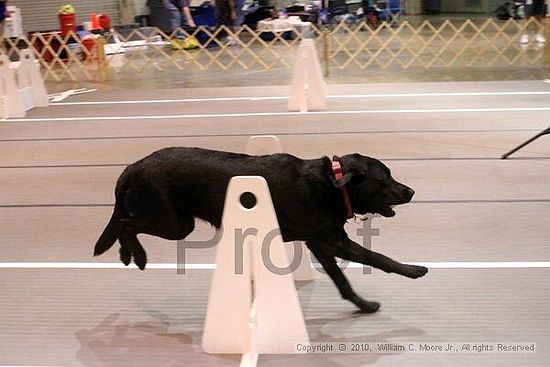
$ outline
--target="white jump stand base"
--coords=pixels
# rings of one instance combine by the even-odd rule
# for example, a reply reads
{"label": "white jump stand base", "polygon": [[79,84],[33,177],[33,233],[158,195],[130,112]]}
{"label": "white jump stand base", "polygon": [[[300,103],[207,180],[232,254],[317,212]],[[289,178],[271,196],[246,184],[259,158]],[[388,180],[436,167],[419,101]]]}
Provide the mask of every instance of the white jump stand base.
{"label": "white jump stand base", "polygon": [[[280,235],[271,236],[279,228],[266,179],[258,176],[242,176],[232,178],[228,186],[222,220],[223,233],[217,249],[216,262],[217,266],[213,275],[202,341],[203,350],[208,353],[216,353],[243,354],[242,365],[255,366],[259,354],[288,354],[296,352],[296,343],[309,344],[309,338],[291,273],[277,274],[265,264],[269,263],[280,269],[287,267],[290,263]],[[241,196],[245,193],[253,194],[256,199],[255,207],[245,208],[241,202]],[[268,260],[263,246],[268,246]]]}

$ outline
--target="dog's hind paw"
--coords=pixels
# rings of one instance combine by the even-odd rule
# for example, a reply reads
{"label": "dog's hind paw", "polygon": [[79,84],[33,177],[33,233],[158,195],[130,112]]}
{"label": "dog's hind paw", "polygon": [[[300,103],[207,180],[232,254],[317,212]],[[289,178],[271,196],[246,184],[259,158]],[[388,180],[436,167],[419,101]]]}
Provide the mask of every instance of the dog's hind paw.
{"label": "dog's hind paw", "polygon": [[399,274],[414,279],[421,277],[427,274],[428,272],[428,268],[421,266],[405,264],[403,264],[403,268],[399,270]]}
{"label": "dog's hind paw", "polygon": [[120,255],[120,259],[122,263],[126,266],[127,266],[130,264],[131,260],[131,252],[130,252],[126,250],[121,247],[119,251]]}
{"label": "dog's hind paw", "polygon": [[133,256],[135,264],[137,265],[139,269],[144,270],[146,266],[147,262],[147,257],[143,247],[139,246],[136,246],[133,253]]}

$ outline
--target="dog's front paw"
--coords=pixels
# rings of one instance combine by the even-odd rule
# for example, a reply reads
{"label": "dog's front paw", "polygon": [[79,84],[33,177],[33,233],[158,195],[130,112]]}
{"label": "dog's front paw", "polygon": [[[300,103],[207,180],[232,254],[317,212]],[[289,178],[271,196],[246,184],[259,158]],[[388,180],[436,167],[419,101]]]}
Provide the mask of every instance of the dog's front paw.
{"label": "dog's front paw", "polygon": [[359,308],[359,313],[373,313],[379,310],[380,306],[380,303],[372,301],[367,301],[363,300],[361,304],[357,305]]}
{"label": "dog's front paw", "polygon": [[428,273],[428,269],[426,267],[422,266],[403,264],[403,266],[401,270],[400,268],[399,274],[414,279],[421,277],[427,274]]}

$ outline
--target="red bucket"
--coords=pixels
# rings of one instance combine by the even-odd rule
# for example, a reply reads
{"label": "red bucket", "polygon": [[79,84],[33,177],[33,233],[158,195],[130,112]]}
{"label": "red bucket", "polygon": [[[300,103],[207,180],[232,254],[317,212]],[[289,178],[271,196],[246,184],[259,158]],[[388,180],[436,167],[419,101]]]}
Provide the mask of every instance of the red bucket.
{"label": "red bucket", "polygon": [[59,14],[58,13],[61,30],[61,35],[65,35],[71,31],[76,32],[76,14]]}
{"label": "red bucket", "polygon": [[111,24],[110,19],[107,15],[100,15],[99,17],[99,21],[100,27],[104,30],[108,30],[111,28]]}

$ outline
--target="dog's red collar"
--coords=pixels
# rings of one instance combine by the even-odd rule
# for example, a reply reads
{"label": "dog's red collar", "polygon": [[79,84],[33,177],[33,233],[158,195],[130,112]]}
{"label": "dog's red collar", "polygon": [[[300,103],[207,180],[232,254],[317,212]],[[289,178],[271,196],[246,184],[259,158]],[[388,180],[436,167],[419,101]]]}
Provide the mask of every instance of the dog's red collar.
{"label": "dog's red collar", "polygon": [[[348,192],[345,186],[342,186],[340,189],[342,193],[344,204],[346,209],[347,219],[355,218],[354,217]],[[336,182],[337,181],[341,179],[342,179],[343,175],[342,168],[340,162],[336,161],[332,161],[332,170],[334,174]]]}

